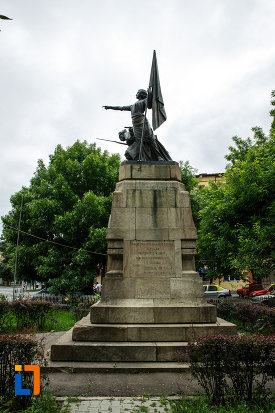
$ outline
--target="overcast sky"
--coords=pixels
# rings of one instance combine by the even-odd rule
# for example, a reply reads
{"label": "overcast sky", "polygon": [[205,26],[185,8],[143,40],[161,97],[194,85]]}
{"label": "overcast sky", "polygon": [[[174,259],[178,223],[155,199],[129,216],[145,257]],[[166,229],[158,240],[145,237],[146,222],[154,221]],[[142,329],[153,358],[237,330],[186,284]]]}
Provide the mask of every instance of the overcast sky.
{"label": "overcast sky", "polygon": [[148,87],[153,51],[156,49],[162,90],[168,120],[156,132],[160,141],[165,145],[173,160],[188,161],[200,173],[223,172],[226,164],[224,156],[234,134],[244,138],[252,136],[251,127],[260,125],[267,134],[271,120],[269,113],[271,92],[275,87],[275,0],[39,0],[1,0],[0,13],[13,19],[12,21],[0,20],[0,136],[1,142],[0,185],[0,217],[10,210],[9,198],[24,185],[28,185],[40,157],[47,163],[57,144],[70,147],[77,139],[94,142],[111,153],[119,152],[123,156],[125,146],[98,141],[94,138],[118,139],[118,132],[126,125],[131,125],[130,112],[105,111],[101,105],[127,105],[133,103],[137,89]]}

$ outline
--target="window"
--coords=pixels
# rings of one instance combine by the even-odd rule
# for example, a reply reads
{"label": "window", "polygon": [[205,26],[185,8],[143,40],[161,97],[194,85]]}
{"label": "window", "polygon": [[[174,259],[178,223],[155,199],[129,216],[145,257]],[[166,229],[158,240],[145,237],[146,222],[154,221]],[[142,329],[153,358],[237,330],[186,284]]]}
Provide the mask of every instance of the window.
{"label": "window", "polygon": [[208,291],[217,291],[217,287],[215,286],[209,286],[208,289]]}

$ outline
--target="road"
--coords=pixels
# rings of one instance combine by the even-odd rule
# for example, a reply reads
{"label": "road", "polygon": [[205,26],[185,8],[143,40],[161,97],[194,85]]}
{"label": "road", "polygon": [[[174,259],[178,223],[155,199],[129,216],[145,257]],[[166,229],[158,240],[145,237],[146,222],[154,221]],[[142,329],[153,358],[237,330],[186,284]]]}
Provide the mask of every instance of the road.
{"label": "road", "polygon": [[[3,294],[8,297],[8,300],[11,301],[13,296],[13,287],[1,286],[0,287],[0,294]],[[24,297],[32,297],[35,292],[34,291],[30,292],[26,291],[24,293]],[[21,294],[19,295],[23,295],[23,289],[18,287],[16,289],[16,295]],[[238,296],[236,292],[234,291],[232,291],[232,298],[233,298],[235,302],[237,298],[238,300]],[[39,290],[40,289],[36,290],[39,291]]]}
{"label": "road", "polygon": [[[2,294],[8,297],[8,300],[11,301],[13,296],[13,287],[4,286],[0,286],[0,294]],[[19,294],[23,295],[23,289],[19,287],[16,287],[15,291],[17,296]],[[34,293],[35,292],[30,292],[26,291],[28,292],[24,292],[24,296],[29,296],[31,297]]]}

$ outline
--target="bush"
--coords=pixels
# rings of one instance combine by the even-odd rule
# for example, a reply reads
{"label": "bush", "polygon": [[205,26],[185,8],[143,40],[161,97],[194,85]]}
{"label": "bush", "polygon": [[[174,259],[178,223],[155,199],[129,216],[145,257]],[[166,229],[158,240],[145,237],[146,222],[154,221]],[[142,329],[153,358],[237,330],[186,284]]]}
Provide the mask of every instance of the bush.
{"label": "bush", "polygon": [[275,307],[275,296],[272,296],[272,298],[266,299],[262,301],[262,304],[268,307]]}
{"label": "bush", "polygon": [[243,399],[251,401],[254,393],[255,396],[260,398],[266,394],[265,386],[269,380],[275,377],[275,336],[268,336],[268,337],[261,335],[248,336],[242,335],[243,336],[231,337],[226,343],[227,358],[226,356],[227,366],[226,373],[231,381],[234,391],[238,399],[239,400]]}
{"label": "bush", "polygon": [[198,342],[189,344],[188,352],[190,363],[191,373],[198,381],[205,391],[209,399],[215,404],[224,404],[226,396],[231,390],[233,399],[248,401],[261,401],[265,399],[267,395],[266,386],[267,382],[275,377],[275,336],[247,336],[243,335],[231,336],[209,336],[198,338]]}
{"label": "bush", "polygon": [[11,412],[21,413],[25,412],[26,413],[69,413],[70,409],[68,403],[63,406],[57,402],[56,397],[47,391],[48,392],[43,392],[38,396],[33,397],[28,399],[28,408],[26,404],[22,411],[23,406],[18,403],[16,404],[14,399],[4,404],[3,405],[3,409],[0,408],[0,413],[13,413]]}
{"label": "bush", "polygon": [[220,317],[226,320],[230,320],[235,319],[237,311],[235,303],[231,302],[226,302],[226,301],[219,304],[218,303],[217,309],[217,313],[218,317]]}
{"label": "bush", "polygon": [[100,299],[100,295],[96,293],[90,301],[85,302],[82,297],[67,296],[65,299],[67,306],[52,303],[42,299],[38,300],[21,299],[11,302],[5,301],[7,300],[0,301],[0,333],[11,332],[21,332],[27,329],[31,329],[40,331],[44,331],[51,326],[53,327],[57,322],[55,318],[56,311],[60,310],[71,311],[73,315],[75,322],[88,314],[91,306]]}
{"label": "bush", "polygon": [[[15,365],[37,364],[41,366],[45,365],[43,341],[36,339],[34,335],[30,334],[23,335],[19,334],[1,334],[0,339],[0,405],[5,406],[10,399],[20,406],[30,402],[30,397],[22,396],[18,396],[14,397],[15,375]],[[33,375],[32,374],[24,376],[24,386],[28,388],[32,388],[33,379]]]}
{"label": "bush", "polygon": [[53,396],[50,392],[40,393],[39,397],[34,397],[32,400],[32,405],[24,412],[28,413],[57,413],[61,411],[60,407],[57,403],[55,396]]}
{"label": "bush", "polygon": [[16,329],[21,330],[25,328],[33,328],[41,330],[43,329],[47,318],[53,313],[54,308],[52,303],[47,302],[40,300],[35,301],[25,300],[19,300],[9,303],[11,304],[12,310],[15,315],[17,323]]}
{"label": "bush", "polygon": [[6,331],[10,331],[11,329],[11,319],[10,306],[8,301],[4,300],[2,301],[1,299],[0,304],[0,333]]}
{"label": "bush", "polygon": [[89,313],[91,305],[95,304],[96,302],[100,300],[100,294],[98,293],[93,296],[93,298],[86,302],[82,301],[81,297],[77,296],[69,296],[65,298],[66,301],[70,307],[70,309],[73,315],[75,322],[79,321],[81,318],[85,317]]}
{"label": "bush", "polygon": [[224,337],[220,336],[216,337],[208,337],[200,337],[196,343],[190,343],[188,349],[188,355],[189,357],[191,374],[197,379],[199,383],[205,391],[209,399],[215,403],[224,402],[224,398],[226,385],[225,368],[225,364],[226,356],[224,342]]}
{"label": "bush", "polygon": [[237,324],[245,330],[255,333],[273,334],[275,331],[275,308],[268,307],[262,304],[256,304],[249,302],[244,302],[234,303],[224,302],[217,305],[217,311],[218,317],[224,318],[225,320],[233,322]]}
{"label": "bush", "polygon": [[21,299],[16,301],[10,302],[4,301],[0,301],[0,332],[22,331],[25,329],[30,329],[43,330],[45,326],[46,321],[53,316],[54,308],[55,308],[53,304],[45,301],[40,300],[34,301]]}

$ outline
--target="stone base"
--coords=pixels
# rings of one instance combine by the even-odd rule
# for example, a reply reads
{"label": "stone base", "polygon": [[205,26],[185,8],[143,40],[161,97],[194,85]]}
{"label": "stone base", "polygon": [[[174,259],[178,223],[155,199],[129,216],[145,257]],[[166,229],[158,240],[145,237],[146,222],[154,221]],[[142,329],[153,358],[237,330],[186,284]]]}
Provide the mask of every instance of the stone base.
{"label": "stone base", "polygon": [[[74,328],[63,335],[56,344],[52,345],[51,350],[51,361],[108,362],[174,362],[179,360],[179,353],[184,353],[186,348],[188,339],[207,334],[236,334],[237,330],[236,326],[221,319],[216,323],[192,325],[194,324],[169,325],[167,324],[155,325],[112,325],[108,324],[102,325],[91,325],[87,316],[76,324]],[[99,339],[100,337],[101,341],[95,341]]]}
{"label": "stone base", "polygon": [[201,323],[215,323],[217,319],[216,311],[216,307],[209,304],[205,304],[200,306],[190,305],[158,306],[127,306],[119,305],[121,306],[104,305],[99,302],[91,307],[90,319],[93,324],[103,323],[114,324],[118,323],[125,324],[146,324],[150,323],[155,324]]}
{"label": "stone base", "polygon": [[91,307],[90,316],[75,325],[73,330],[64,335],[51,349],[51,360],[60,362],[121,363],[125,362],[144,363],[169,363],[178,361],[180,353],[184,353],[189,339],[195,339],[200,336],[218,334],[232,335],[237,334],[236,325],[217,319],[216,307],[205,302],[202,281],[195,269],[196,241],[197,235],[193,220],[189,194],[181,181],[181,170],[175,162],[153,163],[128,162],[120,167],[119,178],[112,200],[112,209],[107,232],[108,250],[107,271],[103,283],[101,300]]}
{"label": "stone base", "polygon": [[94,342],[98,341],[115,342],[159,342],[180,341],[184,342],[205,335],[212,335],[221,334],[232,335],[237,333],[237,329],[235,325],[220,319],[214,323],[206,323],[166,324],[91,324],[87,316],[75,324],[72,333],[72,341],[89,341]]}

